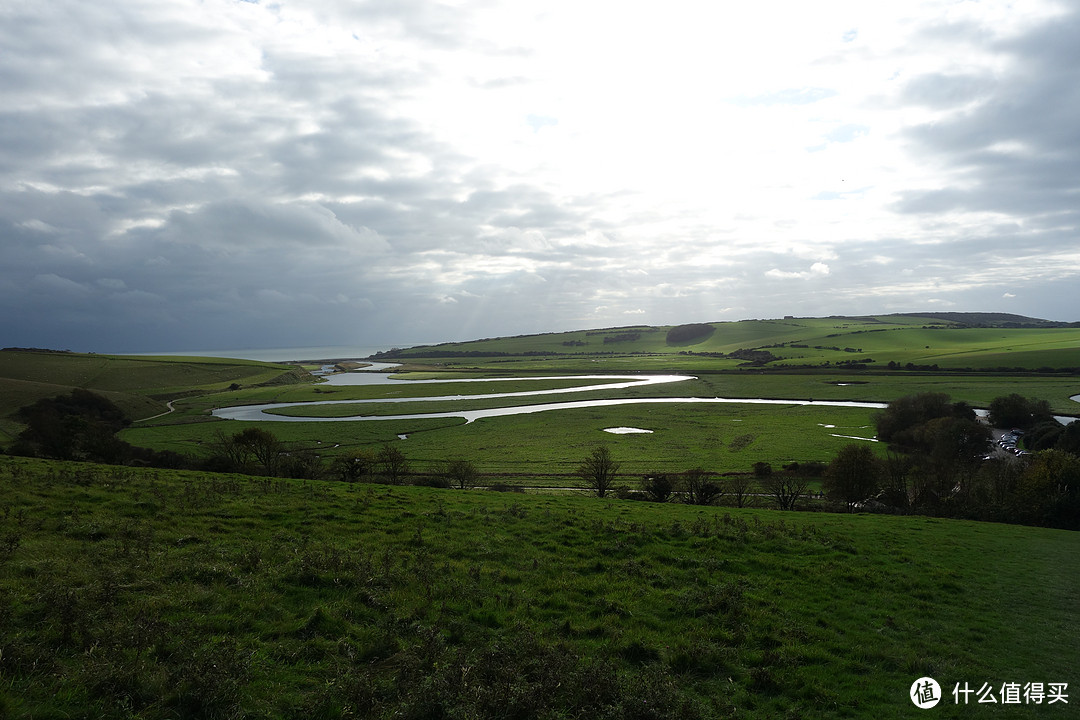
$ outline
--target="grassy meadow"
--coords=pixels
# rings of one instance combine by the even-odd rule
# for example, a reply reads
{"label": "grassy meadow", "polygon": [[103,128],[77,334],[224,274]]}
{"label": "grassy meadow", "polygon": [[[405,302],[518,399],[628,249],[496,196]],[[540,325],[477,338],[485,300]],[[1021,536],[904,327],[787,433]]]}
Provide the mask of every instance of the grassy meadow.
{"label": "grassy meadow", "polygon": [[[78,387],[105,395],[133,421],[118,436],[132,445],[208,458],[219,438],[251,427],[272,431],[290,452],[311,450],[323,459],[392,445],[421,473],[438,471],[448,460],[467,459],[483,474],[480,483],[559,487],[560,493],[463,491],[70,463],[0,455],[0,718],[840,718],[907,718],[919,713],[907,696],[913,680],[929,674],[943,685],[939,717],[1069,717],[1071,704],[955,706],[954,684],[1066,683],[1079,688],[1080,538],[1075,532],[934,518],[660,504],[586,496],[574,471],[594,447],[605,444],[620,467],[619,483],[634,487],[645,474],[693,469],[745,474],[757,463],[828,462],[849,442],[865,443],[877,453],[873,408],[655,402],[480,419],[426,418],[356,422],[241,422],[213,418],[213,408],[273,402],[374,401],[280,411],[330,420],[337,414],[388,415],[606,398],[769,398],[885,402],[918,392],[942,392],[979,408],[1010,392],[1047,401],[1057,413],[1079,415],[1080,329],[1072,327],[962,327],[943,317],[884,316],[720,322],[692,341],[668,342],[668,328],[636,327],[505,338],[411,350],[393,383],[352,387],[317,381],[299,367],[238,360],[0,351],[0,448],[17,438],[17,409]],[[695,378],[665,385],[567,392],[583,382],[559,375],[678,372]],[[555,394],[497,400],[477,395],[538,389]],[[747,367],[736,351],[769,351],[774,359]],[[653,431],[616,436],[605,429],[623,426]],[[907,362],[940,370],[903,370]]]}
{"label": "grassy meadow", "polygon": [[955,707],[949,694],[956,683],[1075,682],[1080,659],[1080,577],[1075,571],[1080,537],[1065,531],[928,518],[771,512],[559,496],[344,484],[113,467],[0,457],[0,717],[287,717],[892,718],[913,717],[909,685],[926,674],[939,680],[947,697],[934,712],[943,717],[1068,717],[1071,705]]}

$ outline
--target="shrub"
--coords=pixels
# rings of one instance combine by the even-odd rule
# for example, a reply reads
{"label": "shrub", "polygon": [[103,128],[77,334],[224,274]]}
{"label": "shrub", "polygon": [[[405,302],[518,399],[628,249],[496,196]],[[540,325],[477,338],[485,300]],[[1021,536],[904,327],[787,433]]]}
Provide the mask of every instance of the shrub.
{"label": "shrub", "polygon": [[654,473],[643,477],[641,486],[642,491],[647,499],[653,502],[666,502],[672,498],[675,490],[675,482],[667,473]]}

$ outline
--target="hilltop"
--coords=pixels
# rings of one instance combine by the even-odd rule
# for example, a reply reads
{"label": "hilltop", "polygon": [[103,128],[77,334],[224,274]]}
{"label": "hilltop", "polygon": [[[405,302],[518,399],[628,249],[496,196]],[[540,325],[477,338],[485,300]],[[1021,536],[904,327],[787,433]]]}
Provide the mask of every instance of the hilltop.
{"label": "hilltop", "polygon": [[459,361],[463,359],[560,359],[568,361],[596,356],[709,358],[709,369],[720,370],[750,367],[771,369],[825,367],[1009,370],[1074,370],[1080,367],[1080,323],[1061,323],[1004,313],[923,313],[848,317],[760,319],[662,326],[639,325],[484,339],[392,350],[373,357],[383,360]]}

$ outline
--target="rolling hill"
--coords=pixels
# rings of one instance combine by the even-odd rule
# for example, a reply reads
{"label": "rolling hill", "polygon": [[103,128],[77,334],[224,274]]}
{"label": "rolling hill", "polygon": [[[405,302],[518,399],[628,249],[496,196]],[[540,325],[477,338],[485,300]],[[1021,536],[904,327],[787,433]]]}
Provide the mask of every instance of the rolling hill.
{"label": "rolling hill", "polygon": [[668,326],[633,326],[495,338],[394,350],[375,357],[388,360],[452,360],[487,358],[535,358],[543,356],[570,360],[594,355],[697,356],[714,358],[717,369],[751,366],[772,368],[815,367],[858,364],[878,368],[893,366],[937,366],[943,369],[1049,369],[1080,368],[1080,323],[1058,323],[1016,315],[993,313],[927,313],[848,317],[761,319]]}

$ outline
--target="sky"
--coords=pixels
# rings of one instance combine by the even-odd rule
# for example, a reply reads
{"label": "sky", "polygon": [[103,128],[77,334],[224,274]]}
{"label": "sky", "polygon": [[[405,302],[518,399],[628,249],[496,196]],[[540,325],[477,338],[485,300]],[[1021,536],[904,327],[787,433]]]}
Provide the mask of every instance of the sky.
{"label": "sky", "polygon": [[335,345],[388,346],[637,324],[663,325],[757,318],[934,311],[1010,312],[1055,320],[1080,321],[1080,3],[1005,0],[868,3],[862,0],[631,3],[611,0],[319,0],[108,0],[0,0],[0,346],[124,352]]}

